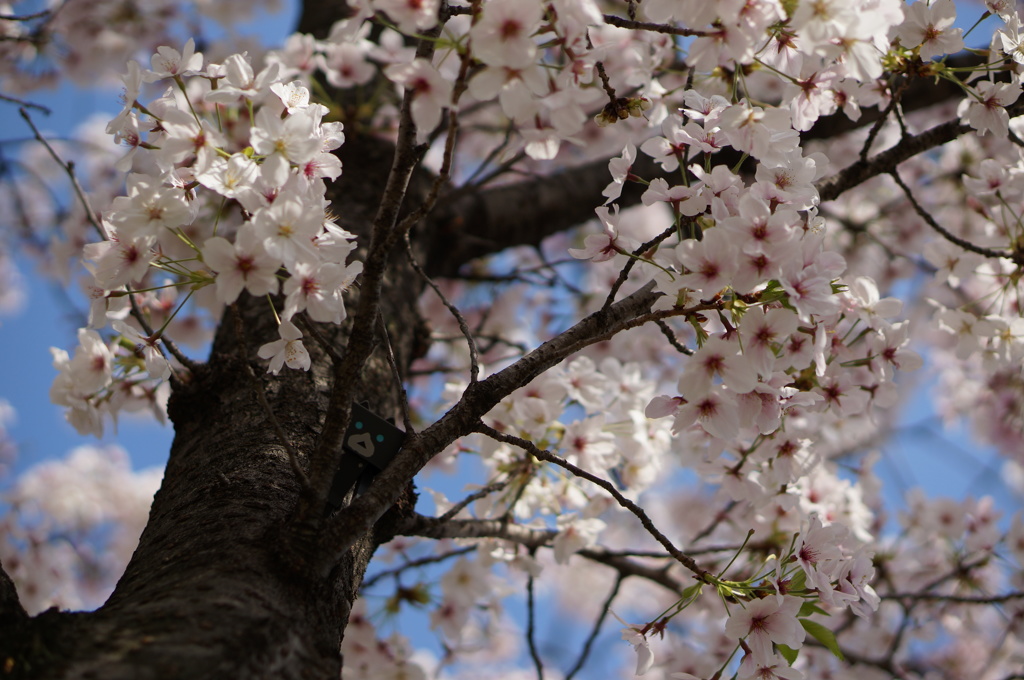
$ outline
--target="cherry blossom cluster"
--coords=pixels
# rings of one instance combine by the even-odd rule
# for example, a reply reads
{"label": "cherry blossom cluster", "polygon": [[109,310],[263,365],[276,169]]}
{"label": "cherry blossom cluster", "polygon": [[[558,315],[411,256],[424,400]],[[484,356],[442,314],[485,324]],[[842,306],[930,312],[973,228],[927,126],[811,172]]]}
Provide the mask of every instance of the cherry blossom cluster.
{"label": "cherry blossom cluster", "polygon": [[18,584],[22,604],[33,614],[53,606],[68,608],[96,607],[104,601],[131,557],[148,516],[150,504],[163,476],[160,468],[133,472],[127,452],[116,446],[82,446],[71,451],[65,459],[40,463],[21,474],[15,483],[0,494],[0,557],[5,569]]}
{"label": "cherry blossom cluster", "polygon": [[360,599],[355,604],[351,612],[341,650],[346,662],[346,672],[365,677],[383,677],[404,678],[408,680],[424,680],[428,677],[422,663],[413,657],[413,652],[408,643],[402,636],[395,634],[386,639],[380,639],[377,628],[370,619],[365,600]]}
{"label": "cherry blossom cluster", "polygon": [[141,51],[154,51],[157,46],[168,43],[182,24],[198,25],[200,18],[211,19],[224,26],[251,18],[256,11],[277,9],[278,0],[197,0],[186,2],[167,0],[127,4],[119,0],[92,0],[88,1],[48,0],[42,3],[0,2],[0,36],[0,77],[7,92],[26,92],[55,85],[62,78],[69,78],[82,86],[95,86],[98,76],[121,70],[126,62]]}
{"label": "cherry blossom cluster", "polygon": [[[50,394],[53,401],[68,408],[68,418],[80,431],[100,434],[104,415],[137,408],[146,400],[157,410],[163,402],[154,393],[173,371],[162,341],[175,329],[168,324],[192,296],[215,315],[244,291],[255,296],[283,294],[283,309],[272,311],[279,318],[281,339],[260,347],[259,356],[270,360],[269,371],[277,373],[284,367],[309,369],[310,361],[293,318],[303,312],[316,322],[341,323],[346,315],[342,294],[361,272],[361,262],[345,263],[355,246],[353,236],[330,221],[324,181],[341,175],[340,160],[330,152],[344,141],[340,123],[322,122],[327,107],[309,103],[309,90],[299,82],[283,83],[280,62],[272,61],[257,74],[244,54],[231,55],[220,64],[206,64],[190,39],[182,52],[162,46],[153,57],[150,71],[131,61],[126,75],[124,108],[106,127],[129,151],[116,165],[128,174],[126,194],[114,197],[98,226],[104,240],[84,245],[84,255],[93,279],[89,287],[91,328],[81,330],[75,355],[54,349],[54,364],[59,373]],[[144,82],[171,83],[162,96],[145,106],[138,100]],[[111,322],[118,337],[105,341],[98,330]],[[136,290],[151,295],[135,302],[135,322],[128,317]],[[176,291],[189,291],[180,302]]]}

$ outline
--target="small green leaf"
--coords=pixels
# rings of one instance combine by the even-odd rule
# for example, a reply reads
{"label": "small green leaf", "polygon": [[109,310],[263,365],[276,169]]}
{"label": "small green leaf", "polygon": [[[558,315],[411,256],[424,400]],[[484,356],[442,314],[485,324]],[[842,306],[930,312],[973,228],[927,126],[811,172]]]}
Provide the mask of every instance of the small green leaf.
{"label": "small green leaf", "polygon": [[787,588],[788,593],[800,592],[806,589],[806,573],[801,569],[796,572],[789,581]]}
{"label": "small green leaf", "polygon": [[806,619],[800,619],[800,623],[807,632],[819,642],[828,649],[840,660],[846,660],[839,647],[834,632],[819,623]]}
{"label": "small green leaf", "polygon": [[800,618],[807,617],[813,614],[820,614],[826,616],[830,616],[830,614],[821,608],[813,601],[805,601],[802,605],[797,615]]}
{"label": "small green leaf", "polygon": [[692,598],[698,597],[703,586],[703,583],[695,583],[683,590],[680,597],[681,601],[686,601]]}
{"label": "small green leaf", "polygon": [[786,660],[789,665],[792,665],[798,657],[799,651],[782,644],[776,644],[776,647],[779,652]]}

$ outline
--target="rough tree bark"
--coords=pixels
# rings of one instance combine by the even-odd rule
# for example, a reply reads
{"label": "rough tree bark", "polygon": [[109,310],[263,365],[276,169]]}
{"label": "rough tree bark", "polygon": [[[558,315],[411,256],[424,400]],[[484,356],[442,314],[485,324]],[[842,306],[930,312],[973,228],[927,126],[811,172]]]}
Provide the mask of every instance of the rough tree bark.
{"label": "rough tree bark", "polygon": [[[331,403],[336,380],[334,361],[318,343],[306,342],[314,361],[310,372],[287,371],[270,379],[255,357],[256,348],[278,336],[262,302],[244,296],[221,322],[209,360],[192,372],[189,382],[175,384],[168,410],[176,433],[163,482],[136,553],[108,603],[93,613],[71,613],[52,610],[31,618],[23,611],[7,575],[0,568],[0,676],[54,678],[337,678],[340,671],[339,643],[365,570],[375,548],[399,526],[411,527],[411,482],[415,473],[450,441],[473,430],[481,415],[502,397],[575,350],[629,324],[648,310],[655,297],[646,288],[580,323],[557,342],[543,346],[512,367],[472,386],[463,400],[439,422],[411,438],[406,449],[365,495],[327,521],[317,513],[317,497],[303,488],[258,396],[257,380],[304,470],[318,447],[330,418],[346,418],[348,404]],[[591,217],[608,176],[604,161],[548,178],[466,195],[445,202],[410,232],[416,258],[433,274],[450,275],[468,260],[515,245],[532,244]],[[397,147],[349,128],[341,151],[345,172],[330,194],[343,226],[358,235],[364,257]],[[401,371],[407,367],[427,341],[414,305],[424,285],[399,246],[390,254],[378,307]],[[399,416],[399,382],[383,351],[382,335],[373,324],[376,347],[363,366],[353,395],[379,413]],[[820,184],[828,198],[964,131],[955,122],[930,137],[906,141],[904,152],[869,160]],[[345,5],[325,0],[308,0],[299,23],[300,30],[323,35]],[[432,180],[419,170],[404,198],[404,211],[416,209]],[[321,338],[337,352],[346,346],[352,321],[341,328],[320,328]],[[621,203],[637,202],[639,193],[628,188]]]}

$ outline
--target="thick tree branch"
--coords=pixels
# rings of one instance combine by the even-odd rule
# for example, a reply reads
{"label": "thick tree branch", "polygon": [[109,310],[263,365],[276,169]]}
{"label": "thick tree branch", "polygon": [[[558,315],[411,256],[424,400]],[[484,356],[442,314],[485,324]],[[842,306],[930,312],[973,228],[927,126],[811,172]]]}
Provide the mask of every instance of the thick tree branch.
{"label": "thick tree branch", "polygon": [[672,315],[682,315],[706,309],[709,305],[701,305],[692,309],[670,310],[649,315],[650,308],[659,295],[650,283],[626,298],[589,316],[504,369],[469,386],[458,403],[439,420],[424,430],[409,438],[401,452],[377,477],[369,489],[349,506],[335,515],[321,537],[321,555],[327,560],[321,566],[328,567],[336,556],[346,550],[354,538],[365,533],[398,498],[402,490],[427,462],[460,437],[475,431],[481,418],[502,399],[575,352],[645,321]]}
{"label": "thick tree branch", "polygon": [[[835,199],[848,190],[876,176],[889,173],[901,163],[917,155],[945,144],[973,130],[970,126],[960,123],[958,118],[931,128],[919,134],[905,137],[892,147],[865,160],[859,160],[816,184],[822,202]],[[1008,113],[1012,118],[1024,114],[1024,99],[1006,108]]]}
{"label": "thick tree branch", "polygon": [[[322,514],[328,491],[342,454],[342,440],[349,423],[350,410],[364,365],[374,347],[376,335],[374,331],[390,253],[403,203],[414,172],[421,161],[425,148],[415,144],[417,131],[411,108],[415,92],[407,87],[403,98],[397,144],[383,194],[373,221],[370,243],[363,270],[359,296],[350,333],[341,362],[334,367],[334,379],[326,421],[320,434],[312,460],[310,479],[316,494],[299,508],[299,522],[310,522]],[[430,59],[434,50],[434,41],[426,39],[420,42],[416,57]],[[440,30],[438,26],[429,37],[436,37]]]}
{"label": "thick tree branch", "polygon": [[[437,234],[426,268],[431,275],[452,276],[464,263],[518,245],[537,245],[545,238],[594,218],[593,209],[605,201],[600,191],[610,182],[607,158],[555,173],[482,190],[456,190],[447,204],[438,209],[435,222]],[[855,163],[818,184],[822,202],[834,199],[844,192],[918,154],[946,143],[972,130],[954,120],[917,135],[907,137],[894,147],[873,157]],[[902,93],[900,105],[904,112],[913,112],[963,97],[963,90],[948,80],[916,77]],[[819,120],[812,129],[802,135],[803,140],[826,140],[877,123],[886,111],[866,110],[858,121],[852,121],[840,112]],[[633,174],[647,178],[664,176],[664,172],[646,155],[640,154],[633,165]],[[635,183],[627,183],[617,204],[626,207],[638,204],[645,187]],[[950,68],[968,68],[981,63],[978,56],[965,52],[946,61]],[[713,157],[712,164],[735,165],[740,159],[740,155],[725,149]],[[1007,107],[1012,118],[1024,112],[1024,102]]]}

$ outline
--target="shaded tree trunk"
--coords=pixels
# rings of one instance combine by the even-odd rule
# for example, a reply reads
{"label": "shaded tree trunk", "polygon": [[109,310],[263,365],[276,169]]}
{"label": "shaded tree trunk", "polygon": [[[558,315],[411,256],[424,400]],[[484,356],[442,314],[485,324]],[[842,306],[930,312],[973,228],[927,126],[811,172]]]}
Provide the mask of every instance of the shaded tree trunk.
{"label": "shaded tree trunk", "polygon": [[[235,310],[227,309],[218,329],[209,361],[192,374],[188,384],[176,384],[167,409],[176,431],[164,478],[136,552],[108,602],[94,613],[58,613],[55,609],[30,619],[18,607],[4,609],[0,624],[0,659],[10,659],[0,676],[83,678],[197,678],[212,677],[337,678],[340,671],[339,643],[365,570],[376,546],[389,538],[386,515],[375,530],[360,537],[327,574],[306,565],[303,547],[317,539],[303,534],[294,521],[301,485],[258,397],[255,380],[261,381],[271,408],[305,468],[323,425],[333,380],[331,359],[316,342],[306,339],[313,362],[310,372],[286,370],[272,377],[254,353],[260,345],[277,338],[276,324],[264,300],[242,295]],[[332,198],[345,228],[356,233],[363,248],[391,162],[394,146],[378,139],[350,137],[341,154],[348,172],[332,188]],[[407,367],[421,338],[415,305],[423,284],[402,252],[390,261],[380,308],[397,361]],[[398,381],[382,350],[377,349],[365,365],[357,397],[385,416],[398,415]],[[343,348],[351,325],[319,327],[319,335],[338,352]]]}

